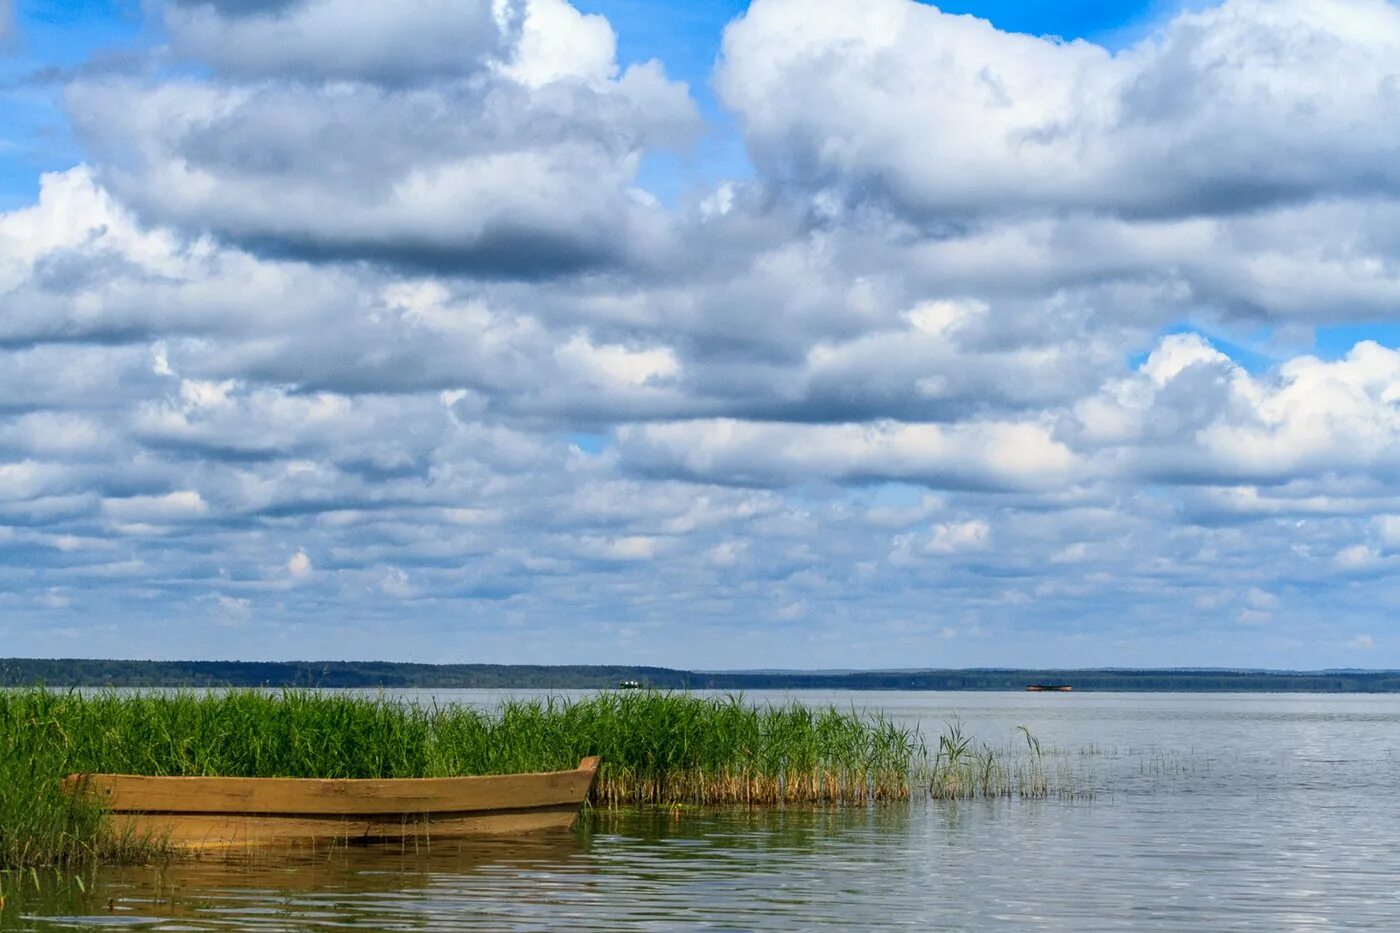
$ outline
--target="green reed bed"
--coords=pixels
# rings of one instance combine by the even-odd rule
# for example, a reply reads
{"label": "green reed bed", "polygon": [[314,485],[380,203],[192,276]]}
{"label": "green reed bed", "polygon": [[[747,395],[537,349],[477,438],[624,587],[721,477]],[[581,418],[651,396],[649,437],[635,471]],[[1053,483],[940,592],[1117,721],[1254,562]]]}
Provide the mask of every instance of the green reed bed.
{"label": "green reed bed", "polygon": [[355,778],[444,776],[572,769],[587,754],[604,757],[594,792],[594,804],[770,804],[867,801],[908,797],[919,747],[916,736],[881,717],[798,706],[752,706],[737,697],[713,698],[651,692],[600,695],[577,701],[554,699],[506,702],[489,712],[461,706],[418,705],[387,698],[305,691],[148,694],[0,691],[0,867],[122,855],[140,846],[104,835],[100,812],[59,792],[58,780],[67,773],[90,771],[144,774]]}
{"label": "green reed bed", "polygon": [[310,691],[193,693],[80,693],[33,689],[0,692],[0,867],[147,855],[140,840],[110,838],[96,809],[59,793],[58,779],[72,772],[111,772],[153,775],[359,778],[470,775],[570,769],[588,754],[604,758],[591,801],[598,806],[706,804],[770,805],[866,803],[932,797],[1049,795],[1064,777],[1045,770],[1036,745],[1032,758],[972,745],[957,731],[941,737],[934,753],[920,734],[877,714],[790,704],[753,706],[739,697],[704,697],[681,693],[606,693],[579,700],[547,699],[505,702],[489,712],[463,706],[407,703],[394,698]]}

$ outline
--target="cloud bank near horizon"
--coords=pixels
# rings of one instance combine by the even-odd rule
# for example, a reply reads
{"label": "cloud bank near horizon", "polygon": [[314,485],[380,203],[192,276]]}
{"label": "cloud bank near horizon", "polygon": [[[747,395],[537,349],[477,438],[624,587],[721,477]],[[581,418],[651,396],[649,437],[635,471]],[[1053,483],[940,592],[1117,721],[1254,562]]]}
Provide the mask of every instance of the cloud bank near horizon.
{"label": "cloud bank near horizon", "polygon": [[[910,0],[758,0],[725,30],[714,79],[749,152],[753,170],[667,204],[646,188],[648,161],[690,147],[707,129],[691,90],[656,61],[621,66],[611,24],[558,0],[400,4],[394,15],[345,0],[179,0],[150,8],[156,38],[132,61],[72,74],[63,99],[86,161],[43,177],[36,202],[0,215],[0,624],[10,654],[649,662],[698,666],[909,666],[1210,663],[1270,667],[1396,666],[1400,649],[1388,616],[1400,589],[1400,353],[1385,340],[1400,311],[1400,7],[1382,0],[1237,0],[1172,17],[1127,49],[1014,34]],[[1351,333],[1343,353],[1317,350],[1315,333]]]}

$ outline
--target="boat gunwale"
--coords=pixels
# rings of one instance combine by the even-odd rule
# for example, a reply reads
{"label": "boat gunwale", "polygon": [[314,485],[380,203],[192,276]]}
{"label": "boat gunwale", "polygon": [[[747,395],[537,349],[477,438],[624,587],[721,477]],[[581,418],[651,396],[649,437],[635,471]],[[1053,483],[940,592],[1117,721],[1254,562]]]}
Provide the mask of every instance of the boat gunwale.
{"label": "boat gunwale", "polygon": [[348,816],[363,817],[428,816],[546,808],[585,802],[601,762],[597,756],[588,756],[572,770],[421,778],[325,778],[132,775],[90,772],[72,773],[61,780],[65,792],[95,795],[111,814],[244,814],[264,816]]}

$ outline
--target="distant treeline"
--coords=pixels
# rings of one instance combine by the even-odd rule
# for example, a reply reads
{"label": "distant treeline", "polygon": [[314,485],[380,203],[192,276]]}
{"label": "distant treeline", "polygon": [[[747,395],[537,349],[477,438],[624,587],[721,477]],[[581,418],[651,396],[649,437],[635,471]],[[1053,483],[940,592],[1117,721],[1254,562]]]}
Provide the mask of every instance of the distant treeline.
{"label": "distant treeline", "polygon": [[1151,669],[1036,670],[990,669],[838,672],[769,671],[709,672],[638,666],[445,664],[441,665],[381,662],[139,661],[87,659],[0,659],[0,686],[246,687],[393,688],[509,688],[552,689],[617,687],[624,680],[655,688],[744,690],[775,689],[924,690],[967,691],[1020,690],[1031,684],[1070,684],[1075,691],[1400,693],[1400,671],[1322,671],[1312,672]]}

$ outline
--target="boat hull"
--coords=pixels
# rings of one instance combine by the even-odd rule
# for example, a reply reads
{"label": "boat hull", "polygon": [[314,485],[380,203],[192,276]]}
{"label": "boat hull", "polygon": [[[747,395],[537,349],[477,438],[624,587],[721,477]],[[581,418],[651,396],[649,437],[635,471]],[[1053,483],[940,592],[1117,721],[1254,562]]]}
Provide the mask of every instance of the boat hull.
{"label": "boat hull", "polygon": [[405,779],[337,779],[172,777],[96,774],[71,775],[63,781],[67,791],[97,797],[108,813],[115,831],[161,840],[186,848],[205,849],[317,840],[351,842],[445,839],[464,837],[520,834],[572,826],[596,776],[598,758],[586,758],[572,771],[469,777]]}

